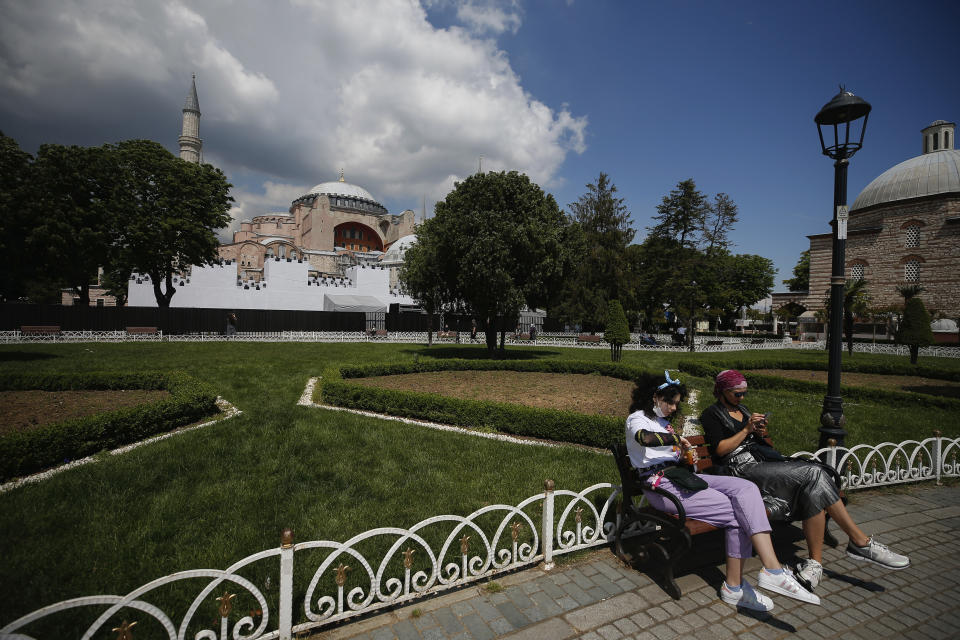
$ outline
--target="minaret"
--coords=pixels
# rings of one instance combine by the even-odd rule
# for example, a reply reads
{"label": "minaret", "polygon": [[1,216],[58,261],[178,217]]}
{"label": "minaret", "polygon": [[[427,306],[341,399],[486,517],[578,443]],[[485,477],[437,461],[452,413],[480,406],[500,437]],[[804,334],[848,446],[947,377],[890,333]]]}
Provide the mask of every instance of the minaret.
{"label": "minaret", "polygon": [[182,132],[179,138],[180,158],[189,162],[200,163],[202,159],[202,141],[199,137],[199,120],[201,116],[197,94],[195,79],[195,74],[193,74],[191,88],[182,111]]}

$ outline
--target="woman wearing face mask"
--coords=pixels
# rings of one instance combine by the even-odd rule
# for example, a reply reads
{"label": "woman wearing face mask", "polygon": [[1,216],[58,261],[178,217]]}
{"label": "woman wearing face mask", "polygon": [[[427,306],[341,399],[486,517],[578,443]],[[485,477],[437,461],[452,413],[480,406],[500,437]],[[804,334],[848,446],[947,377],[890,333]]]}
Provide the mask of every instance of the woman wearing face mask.
{"label": "woman wearing face mask", "polygon": [[[638,388],[634,390],[631,412],[626,422],[627,449],[632,464],[645,485],[663,489],[675,495],[684,507],[687,517],[703,521],[725,530],[726,550],[726,579],[720,590],[720,598],[728,604],[760,611],[769,611],[774,607],[770,597],[757,593],[741,575],[744,559],[751,557],[755,547],[763,565],[758,577],[758,587],[813,604],[819,604],[819,598],[802,588],[787,568],[781,566],[774,552],[769,533],[771,529],[759,491],[753,483],[736,477],[696,475],[678,466],[683,452],[693,447],[671,425],[670,418],[686,395],[686,387],[666,374],[666,382],[644,389]],[[677,513],[670,501],[651,491],[643,491],[652,507],[668,513]]]}
{"label": "woman wearing face mask", "polygon": [[735,370],[726,370],[716,376],[714,391],[717,402],[706,409],[700,418],[715,463],[726,467],[732,475],[747,479],[757,484],[762,494],[775,497],[788,506],[789,514],[793,519],[801,520],[810,558],[801,562],[797,568],[797,576],[811,591],[822,579],[822,552],[826,522],[824,514],[829,514],[849,537],[847,556],[854,560],[874,563],[893,569],[905,569],[911,564],[908,557],[897,553],[864,534],[851,518],[842,501],[830,474],[823,465],[811,461],[787,459],[764,442],[768,416],[750,412],[742,402],[747,393],[747,382],[743,374]]}

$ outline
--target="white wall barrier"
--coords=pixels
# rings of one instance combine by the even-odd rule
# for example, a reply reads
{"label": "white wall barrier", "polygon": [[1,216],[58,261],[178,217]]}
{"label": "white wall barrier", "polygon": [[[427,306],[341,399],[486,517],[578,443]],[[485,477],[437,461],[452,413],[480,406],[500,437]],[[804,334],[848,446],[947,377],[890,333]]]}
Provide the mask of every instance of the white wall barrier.
{"label": "white wall barrier", "polygon": [[[292,531],[284,531],[280,546],[251,555],[222,570],[206,569],[183,571],[154,580],[122,596],[111,595],[80,597],[48,605],[0,627],[0,640],[30,640],[32,625],[76,609],[90,610],[82,637],[87,639],[138,624],[143,631],[149,626],[171,640],[282,639],[346,619],[542,562],[545,569],[551,568],[557,555],[607,544],[611,539],[620,487],[600,482],[578,492],[559,489],[548,479],[544,491],[513,505],[488,505],[466,516],[442,515],[426,519],[409,528],[383,527],[361,533],[344,542],[321,540],[294,543]],[[839,470],[845,490],[960,477],[960,440],[935,436],[919,441],[825,448],[812,452],[799,452],[793,457],[825,459]],[[195,595],[178,615],[167,615],[163,600],[172,583],[194,584]],[[294,593],[294,572],[311,576],[300,601]],[[234,602],[245,604],[234,611]]]}

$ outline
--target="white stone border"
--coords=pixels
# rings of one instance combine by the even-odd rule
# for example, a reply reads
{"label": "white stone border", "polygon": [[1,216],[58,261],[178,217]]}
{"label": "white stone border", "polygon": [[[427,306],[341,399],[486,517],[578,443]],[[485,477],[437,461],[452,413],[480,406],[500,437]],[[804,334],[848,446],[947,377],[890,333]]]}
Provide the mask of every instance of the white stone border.
{"label": "white stone border", "polygon": [[[443,431],[454,432],[483,438],[499,440],[516,444],[533,445],[548,447],[566,447],[575,448],[601,454],[610,454],[608,450],[589,446],[569,443],[560,443],[541,440],[534,438],[520,438],[503,434],[494,434],[450,425],[419,420],[329,405],[316,404],[312,400],[313,392],[320,377],[310,377],[307,382],[297,405],[334,411],[339,411],[386,420],[396,421]],[[699,421],[691,416],[686,416],[682,432],[682,436],[700,435]],[[689,395],[688,402],[690,406],[695,406],[698,398],[697,390],[691,389]]]}
{"label": "white stone border", "polygon": [[[212,420],[191,427],[178,429],[142,440],[107,452],[112,455],[120,455],[141,446],[155,442],[184,433],[206,427],[242,414],[242,411],[223,398],[218,396],[215,402],[223,414]],[[0,485],[0,494],[27,484],[39,482],[64,471],[96,462],[99,454],[72,461],[57,467],[35,474],[16,479]]]}

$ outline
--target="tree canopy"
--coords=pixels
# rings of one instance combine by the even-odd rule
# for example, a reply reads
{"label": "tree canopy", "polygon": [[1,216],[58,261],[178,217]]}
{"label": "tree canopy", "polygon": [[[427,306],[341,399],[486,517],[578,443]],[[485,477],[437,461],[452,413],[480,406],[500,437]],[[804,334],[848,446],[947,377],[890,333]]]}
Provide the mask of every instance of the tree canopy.
{"label": "tree canopy", "polygon": [[117,210],[123,212],[123,223],[115,241],[115,265],[128,274],[133,271],[150,275],[158,307],[168,307],[175,292],[172,276],[190,265],[204,265],[216,262],[218,242],[214,231],[229,224],[230,185],[221,171],[211,165],[190,163],[177,158],[158,143],[146,140],[132,140],[119,143],[114,149],[119,169],[114,201]]}
{"label": "tree canopy", "polygon": [[921,298],[913,296],[906,300],[903,318],[896,333],[896,343],[908,345],[910,350],[910,359],[912,365],[917,363],[919,348],[933,343],[934,339],[930,325],[931,321],[930,317]]}
{"label": "tree canopy", "polygon": [[34,159],[20,151],[13,140],[0,134],[0,242],[6,256],[17,264],[0,278],[4,298],[19,297],[42,284],[43,298],[59,298],[57,287],[68,286],[78,294],[81,304],[89,304],[89,287],[97,282],[99,269],[104,269],[104,282],[119,299],[125,296],[127,279],[132,271],[150,274],[159,306],[168,306],[174,292],[172,275],[193,265],[207,264],[216,259],[218,243],[214,230],[229,224],[229,184],[218,168],[181,161],[159,144],[145,139],[98,147],[86,147],[43,144]]}
{"label": "tree canopy", "polygon": [[788,288],[790,292],[809,291],[810,263],[810,253],[808,249],[802,252],[797,264],[793,267],[793,278],[786,279],[782,281]]}
{"label": "tree canopy", "polygon": [[761,256],[746,254],[732,254],[730,234],[738,218],[737,206],[727,194],[719,193],[712,199],[698,190],[693,179],[680,182],[661,202],[654,217],[655,224],[648,228],[648,235],[640,247],[629,252],[631,268],[638,286],[636,290],[638,307],[647,315],[661,313],[665,305],[692,323],[694,317],[705,309],[729,315],[762,299],[773,289],[774,269],[772,261]]}
{"label": "tree canopy", "polygon": [[[489,350],[495,349],[497,324],[505,319],[512,322],[523,307],[533,308],[545,306],[556,293],[561,283],[568,257],[563,248],[569,231],[567,222],[552,196],[545,193],[525,175],[512,171],[474,174],[456,185],[443,201],[437,203],[434,216],[419,226],[417,247],[409,249],[405,258],[405,286],[421,304],[429,292],[436,292],[439,303],[458,307],[477,317],[484,329]],[[422,265],[428,259],[434,264],[428,269]]]}
{"label": "tree canopy", "polygon": [[561,319],[596,329],[604,324],[609,300],[631,297],[633,287],[626,261],[626,250],[636,233],[629,223],[631,215],[622,198],[616,197],[617,189],[607,174],[600,172],[596,182],[587,184],[587,192],[569,206],[571,244],[567,247],[573,263],[558,300],[550,309],[551,313]]}
{"label": "tree canopy", "polygon": [[622,345],[630,342],[630,333],[627,319],[622,306],[618,300],[609,300],[606,316],[606,328],[604,334],[604,340],[610,344],[612,361],[620,361]]}

